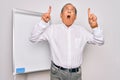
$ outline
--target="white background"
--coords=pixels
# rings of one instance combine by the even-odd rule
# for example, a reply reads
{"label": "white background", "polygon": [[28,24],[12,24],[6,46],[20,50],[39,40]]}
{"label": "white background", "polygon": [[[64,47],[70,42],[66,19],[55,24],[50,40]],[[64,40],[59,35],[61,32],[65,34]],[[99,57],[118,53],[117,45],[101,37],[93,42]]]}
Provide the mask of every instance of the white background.
{"label": "white background", "polygon": [[[90,7],[92,12],[96,14],[98,18],[99,25],[102,26],[102,27],[104,31],[105,41],[105,45],[100,47],[99,46],[87,45],[84,51],[84,59],[82,67],[83,80],[120,80],[120,55],[120,46],[119,48],[120,41],[119,43],[120,39],[119,34],[120,34],[119,27],[120,9],[119,11],[119,0],[0,0],[0,80],[13,80],[13,77],[12,72],[13,74],[12,67],[12,29],[12,9],[15,8],[25,9],[28,10],[40,12],[44,12],[47,11],[49,5],[53,6],[52,7],[52,22],[57,23],[59,23],[60,19],[59,18],[59,14],[60,10],[65,3],[68,2],[74,3],[78,10],[78,17],[76,23],[79,24],[89,27],[87,19],[87,11],[88,7]],[[18,80],[23,80],[24,76],[27,80],[48,80],[49,78],[49,72],[45,71],[47,72],[39,72],[22,75],[20,75],[18,76]]]}

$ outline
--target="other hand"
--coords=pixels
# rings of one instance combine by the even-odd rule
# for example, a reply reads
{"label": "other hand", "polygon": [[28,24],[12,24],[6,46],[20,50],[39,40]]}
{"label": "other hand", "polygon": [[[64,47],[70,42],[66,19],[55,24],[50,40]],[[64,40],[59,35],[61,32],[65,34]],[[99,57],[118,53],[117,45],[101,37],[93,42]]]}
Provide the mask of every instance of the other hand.
{"label": "other hand", "polygon": [[42,20],[46,22],[47,24],[51,18],[50,13],[51,15],[51,6],[49,6],[48,12],[44,13],[42,16]]}
{"label": "other hand", "polygon": [[91,15],[90,8],[88,8],[88,20],[91,27],[91,28],[95,28],[98,27],[97,20],[96,14],[95,16],[93,13]]}

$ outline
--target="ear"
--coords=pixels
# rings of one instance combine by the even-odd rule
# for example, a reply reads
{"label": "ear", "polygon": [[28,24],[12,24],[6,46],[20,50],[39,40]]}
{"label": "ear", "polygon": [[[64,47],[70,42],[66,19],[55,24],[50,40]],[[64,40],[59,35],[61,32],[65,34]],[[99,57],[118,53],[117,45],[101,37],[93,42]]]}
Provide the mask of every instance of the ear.
{"label": "ear", "polygon": [[62,18],[62,13],[60,13],[60,17]]}
{"label": "ear", "polygon": [[77,14],[74,19],[76,20],[77,16]]}

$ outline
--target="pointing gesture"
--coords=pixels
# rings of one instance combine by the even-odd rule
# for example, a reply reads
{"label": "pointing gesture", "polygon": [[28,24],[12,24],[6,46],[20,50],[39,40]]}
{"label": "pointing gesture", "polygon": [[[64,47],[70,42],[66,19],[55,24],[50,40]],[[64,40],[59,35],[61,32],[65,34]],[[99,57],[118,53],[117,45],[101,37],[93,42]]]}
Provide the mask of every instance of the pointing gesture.
{"label": "pointing gesture", "polygon": [[51,11],[51,6],[49,6],[48,12],[50,15]]}
{"label": "pointing gesture", "polygon": [[97,17],[93,14],[91,14],[90,9],[89,7],[88,9],[88,20],[91,27],[91,28],[95,28],[98,27],[97,21]]}
{"label": "pointing gesture", "polygon": [[47,23],[48,23],[51,17],[50,15],[51,13],[51,6],[49,6],[48,12],[44,13],[42,16],[42,20],[46,22]]}

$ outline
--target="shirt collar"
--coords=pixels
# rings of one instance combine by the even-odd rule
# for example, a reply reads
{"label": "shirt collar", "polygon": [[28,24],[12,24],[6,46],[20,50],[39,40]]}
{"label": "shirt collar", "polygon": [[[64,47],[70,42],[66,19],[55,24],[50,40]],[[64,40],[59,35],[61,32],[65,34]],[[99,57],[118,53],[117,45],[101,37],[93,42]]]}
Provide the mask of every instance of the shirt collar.
{"label": "shirt collar", "polygon": [[72,29],[73,27],[74,29],[74,23],[69,27],[68,27],[63,23],[62,22],[62,27],[63,27],[68,30]]}

